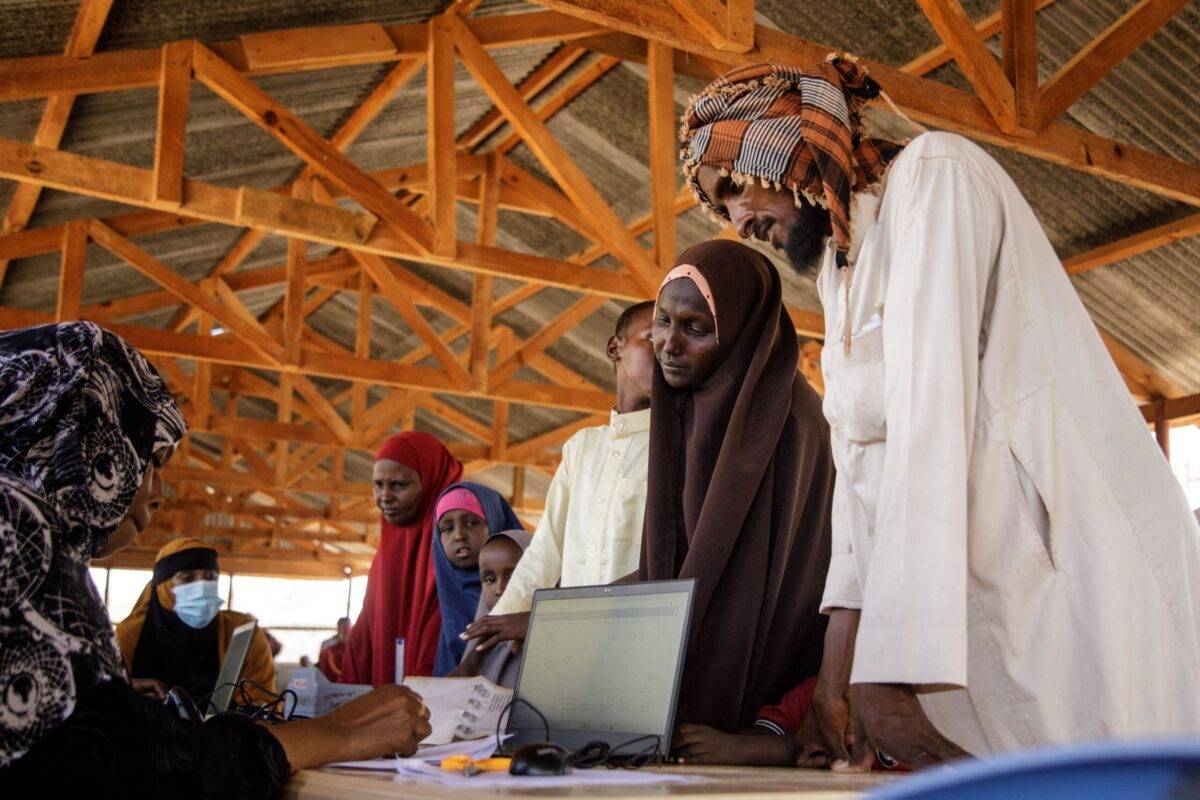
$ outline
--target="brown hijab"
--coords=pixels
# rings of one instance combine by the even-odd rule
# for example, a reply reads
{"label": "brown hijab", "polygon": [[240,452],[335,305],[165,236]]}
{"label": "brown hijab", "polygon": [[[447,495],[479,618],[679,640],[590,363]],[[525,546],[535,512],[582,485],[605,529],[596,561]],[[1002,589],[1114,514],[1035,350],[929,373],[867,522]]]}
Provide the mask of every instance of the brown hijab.
{"label": "brown hijab", "polygon": [[830,520],[834,475],[829,433],[818,396],[797,371],[798,345],[794,327],[782,303],[780,275],[765,257],[740,243],[716,239],[687,249],[675,264],[694,266],[707,282],[718,318],[720,366],[700,385],[688,391],[672,390],[657,367],[652,389],[649,480],[640,579],[696,578],[690,642],[678,704],[677,722],[708,724],[728,732],[752,723],[761,705],[774,702],[819,669],[825,620],[818,610],[830,558]]}

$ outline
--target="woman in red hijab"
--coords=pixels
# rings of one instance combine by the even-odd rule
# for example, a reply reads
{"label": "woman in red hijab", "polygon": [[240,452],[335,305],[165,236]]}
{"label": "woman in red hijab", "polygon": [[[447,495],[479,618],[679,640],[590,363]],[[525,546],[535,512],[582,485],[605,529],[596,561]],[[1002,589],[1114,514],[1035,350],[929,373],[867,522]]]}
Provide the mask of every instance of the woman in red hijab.
{"label": "woman in red hijab", "polygon": [[380,542],[369,573],[363,608],[350,634],[341,683],[378,685],[395,682],[395,640],[405,638],[404,675],[432,676],[441,624],[432,557],[432,520],[435,504],[443,489],[461,480],[462,466],[437,439],[429,434],[409,431],[391,437],[379,451],[373,470],[374,497],[382,515]]}

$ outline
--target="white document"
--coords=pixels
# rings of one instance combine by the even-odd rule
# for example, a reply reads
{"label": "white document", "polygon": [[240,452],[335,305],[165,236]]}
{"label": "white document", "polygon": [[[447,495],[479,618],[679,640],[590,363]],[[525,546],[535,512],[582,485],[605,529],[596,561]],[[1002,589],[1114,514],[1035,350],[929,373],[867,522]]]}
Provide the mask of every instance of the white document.
{"label": "white document", "polygon": [[469,740],[495,734],[502,713],[512,699],[513,691],[499,686],[485,678],[442,678],[408,677],[404,685],[420,695],[429,709],[432,732],[422,743],[429,745],[447,744],[457,740]]}
{"label": "white document", "polygon": [[690,783],[705,782],[707,778],[696,775],[685,775],[650,767],[639,770],[609,769],[572,770],[562,776],[513,776],[506,773],[483,772],[466,778],[460,772],[445,771],[421,758],[415,757],[407,759],[397,759],[397,781],[423,783],[451,787],[482,789],[505,788],[546,788],[609,785],[632,785]]}
{"label": "white document", "polygon": [[[452,756],[465,755],[474,760],[482,760],[490,757],[497,751],[500,740],[494,734],[488,738],[467,742],[456,742],[448,744],[420,747],[411,760],[431,762],[440,767],[441,760]],[[372,760],[339,762],[327,765],[331,767],[377,771],[398,771],[400,766],[406,759],[391,756]],[[510,738],[506,734],[502,739]]]}

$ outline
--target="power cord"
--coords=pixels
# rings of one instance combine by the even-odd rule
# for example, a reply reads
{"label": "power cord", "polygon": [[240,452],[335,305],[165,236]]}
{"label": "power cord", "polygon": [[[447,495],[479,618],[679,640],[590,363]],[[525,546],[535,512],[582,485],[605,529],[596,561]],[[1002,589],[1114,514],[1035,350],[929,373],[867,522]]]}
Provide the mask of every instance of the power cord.
{"label": "power cord", "polygon": [[[568,754],[568,765],[580,769],[592,769],[600,767],[628,769],[637,769],[654,764],[661,764],[666,760],[662,748],[661,735],[643,735],[613,745],[597,740],[588,743]],[[501,725],[516,704],[523,705],[536,714],[543,726],[546,741],[550,742],[550,729],[547,718],[536,706],[523,698],[515,697],[505,706],[497,720],[496,729],[497,742],[501,741]],[[629,752],[623,752],[642,741],[648,743],[642,749]]]}
{"label": "power cord", "polygon": [[[204,708],[215,713],[216,709],[211,697],[222,689],[228,687],[233,687],[235,700],[227,712],[247,716],[252,720],[276,724],[303,718],[294,714],[298,699],[294,691],[286,689],[281,693],[273,692],[252,679],[243,679],[233,683],[226,683],[217,687],[210,693],[198,699],[196,704],[197,708]],[[263,695],[273,698],[265,702],[256,702],[249,692],[249,688],[255,689]],[[288,711],[288,699],[289,695],[291,699],[291,711]]]}

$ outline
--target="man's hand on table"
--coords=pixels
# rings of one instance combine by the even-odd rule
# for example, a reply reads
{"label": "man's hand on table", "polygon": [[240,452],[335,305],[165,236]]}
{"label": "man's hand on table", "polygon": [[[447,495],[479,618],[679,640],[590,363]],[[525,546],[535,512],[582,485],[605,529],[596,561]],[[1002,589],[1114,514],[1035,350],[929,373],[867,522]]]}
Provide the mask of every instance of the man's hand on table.
{"label": "man's hand on table", "polygon": [[914,769],[938,764],[954,759],[970,757],[969,753],[941,734],[928,719],[913,688],[907,685],[866,683],[850,686],[849,697],[858,727],[870,745],[867,749],[877,748],[906,766]]}
{"label": "man's hand on table", "polygon": [[490,650],[504,641],[513,641],[513,653],[519,652],[527,634],[530,615],[528,611],[506,615],[491,615],[470,624],[460,638],[464,640],[479,640],[476,650],[482,652]]}
{"label": "man's hand on table", "polygon": [[856,732],[849,699],[847,695],[859,617],[859,610],[833,607],[830,611],[824,643],[824,655],[810,707],[796,736],[796,767],[831,768],[841,771],[868,772],[873,759],[873,752],[860,732]]}

